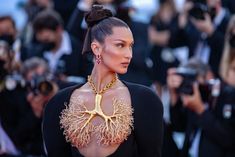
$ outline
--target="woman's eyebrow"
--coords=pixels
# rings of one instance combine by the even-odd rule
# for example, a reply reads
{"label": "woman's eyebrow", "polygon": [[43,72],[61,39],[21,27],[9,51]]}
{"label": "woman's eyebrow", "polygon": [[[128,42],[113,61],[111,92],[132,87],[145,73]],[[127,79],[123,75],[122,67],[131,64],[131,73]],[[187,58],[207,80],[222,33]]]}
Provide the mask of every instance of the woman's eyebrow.
{"label": "woman's eyebrow", "polygon": [[120,39],[114,39],[114,41],[118,41],[125,42],[127,41]]}
{"label": "woman's eyebrow", "polygon": [[[120,39],[114,39],[114,41],[120,41],[126,43],[128,43],[128,41],[127,41]],[[129,43],[134,44],[134,41],[133,41]]]}

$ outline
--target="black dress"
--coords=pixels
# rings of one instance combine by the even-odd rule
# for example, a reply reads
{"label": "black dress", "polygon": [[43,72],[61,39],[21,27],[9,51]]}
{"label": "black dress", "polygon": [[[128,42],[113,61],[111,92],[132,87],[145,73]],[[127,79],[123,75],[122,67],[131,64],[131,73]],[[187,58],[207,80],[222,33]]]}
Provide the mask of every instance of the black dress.
{"label": "black dress", "polygon": [[[133,114],[134,122],[134,129],[125,141],[121,143],[117,150],[112,154],[108,157],[160,157],[163,137],[163,109],[162,104],[160,100],[153,91],[148,88],[144,86],[126,82],[123,82],[127,87],[130,93],[132,106],[134,110]],[[54,97],[51,100],[47,105],[44,113],[43,128],[43,134],[45,145],[47,151],[48,157],[82,157],[78,150],[70,145],[70,143],[67,143],[63,134],[63,130],[60,127],[60,119],[61,111],[65,108],[65,104],[68,104],[71,95],[75,89],[76,89],[82,86],[80,85],[76,86],[70,87],[61,91]]]}

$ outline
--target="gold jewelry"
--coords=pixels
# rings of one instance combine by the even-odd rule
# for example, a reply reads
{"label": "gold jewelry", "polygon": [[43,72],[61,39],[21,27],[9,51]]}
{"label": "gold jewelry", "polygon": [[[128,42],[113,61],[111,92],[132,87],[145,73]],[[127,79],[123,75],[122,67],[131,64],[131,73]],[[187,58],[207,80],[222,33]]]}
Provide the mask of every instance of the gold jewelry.
{"label": "gold jewelry", "polygon": [[105,125],[108,125],[108,121],[113,122],[113,121],[110,116],[106,116],[103,112],[101,107],[102,95],[105,91],[111,88],[117,80],[117,75],[112,79],[110,83],[107,84],[104,88],[99,91],[98,92],[93,81],[90,75],[88,75],[88,82],[90,86],[95,93],[96,94],[95,99],[95,109],[91,111],[86,111],[87,114],[90,114],[90,117],[87,121],[83,126],[82,129],[86,127],[86,126],[91,120],[95,115],[99,115],[100,116],[104,119],[107,124]]}
{"label": "gold jewelry", "polygon": [[111,82],[107,84],[104,88],[99,91],[98,92],[93,81],[90,75],[88,75],[88,79],[87,79],[90,86],[95,93],[96,94],[102,94],[107,90],[112,87],[117,80],[118,78],[116,74],[115,76],[111,81]]}
{"label": "gold jewelry", "polygon": [[[70,102],[69,106],[64,109],[61,114],[60,119],[61,128],[63,128],[66,141],[70,142],[73,146],[79,149],[80,148],[87,146],[90,141],[93,134],[95,134],[97,138],[97,143],[107,146],[115,144],[120,144],[123,140],[127,139],[128,135],[130,134],[133,127],[133,118],[132,116],[133,110],[130,104],[125,104],[125,102],[122,98],[121,100],[113,99],[113,112],[111,116],[105,115],[101,107],[102,94],[113,86],[117,80],[117,76],[109,83],[102,89],[98,92],[90,76],[88,76],[88,82],[92,89],[96,93],[95,100],[95,108],[92,110],[88,110],[85,105],[84,99],[80,96],[79,91],[75,91],[70,98]],[[104,119],[104,122],[96,126],[90,121],[96,116],[99,116]]]}

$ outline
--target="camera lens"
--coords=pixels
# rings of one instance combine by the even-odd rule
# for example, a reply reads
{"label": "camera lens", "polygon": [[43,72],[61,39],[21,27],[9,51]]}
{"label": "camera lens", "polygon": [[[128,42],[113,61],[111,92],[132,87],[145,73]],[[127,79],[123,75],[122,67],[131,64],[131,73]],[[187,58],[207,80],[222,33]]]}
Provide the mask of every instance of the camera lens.
{"label": "camera lens", "polygon": [[38,86],[38,89],[41,94],[47,96],[45,95],[49,95],[53,90],[53,86],[51,82],[47,81],[45,81],[41,82]]}
{"label": "camera lens", "polygon": [[205,12],[206,13],[208,12],[208,8],[205,4],[199,3],[195,3],[193,7],[189,12],[189,15],[195,18],[196,19],[200,20],[204,20],[205,18],[204,14],[205,16]]}
{"label": "camera lens", "polygon": [[183,80],[181,84],[177,90],[178,93],[184,93],[182,94],[192,95],[193,93],[193,84],[196,80],[197,74],[196,70],[192,69],[193,68],[180,67],[176,69],[176,74],[184,78],[183,79]]}

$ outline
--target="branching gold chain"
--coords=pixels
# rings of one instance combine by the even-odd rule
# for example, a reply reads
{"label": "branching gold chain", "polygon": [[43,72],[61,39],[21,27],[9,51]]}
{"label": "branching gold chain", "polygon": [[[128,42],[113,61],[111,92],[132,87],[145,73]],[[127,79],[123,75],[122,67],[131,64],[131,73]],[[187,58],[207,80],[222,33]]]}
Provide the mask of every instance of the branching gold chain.
{"label": "branching gold chain", "polygon": [[88,82],[90,86],[95,93],[96,94],[102,94],[107,90],[111,88],[117,80],[118,78],[116,74],[115,76],[111,81],[111,82],[106,85],[105,86],[104,88],[99,91],[98,92],[93,81],[90,75],[88,75]]}

